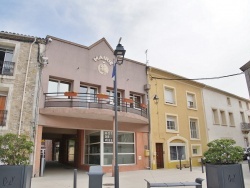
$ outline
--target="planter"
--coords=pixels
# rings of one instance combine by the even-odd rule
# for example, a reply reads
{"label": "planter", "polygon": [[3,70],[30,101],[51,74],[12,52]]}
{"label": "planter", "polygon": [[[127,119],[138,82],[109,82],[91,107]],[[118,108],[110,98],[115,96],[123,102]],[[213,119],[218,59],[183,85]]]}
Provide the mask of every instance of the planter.
{"label": "planter", "polygon": [[31,165],[8,165],[0,165],[0,188],[31,188],[31,182],[33,166]]}
{"label": "planter", "polygon": [[241,164],[237,164],[219,165],[215,165],[207,163],[206,166],[206,172],[207,188],[245,188]]}
{"label": "planter", "polygon": [[97,98],[100,99],[108,99],[109,97],[109,95],[103,94],[97,94]]}
{"label": "planter", "polygon": [[77,96],[77,93],[75,92],[66,92],[65,91],[64,96],[74,97],[72,96]]}
{"label": "planter", "polygon": [[124,98],[123,101],[125,103],[133,103],[134,101],[132,99]]}

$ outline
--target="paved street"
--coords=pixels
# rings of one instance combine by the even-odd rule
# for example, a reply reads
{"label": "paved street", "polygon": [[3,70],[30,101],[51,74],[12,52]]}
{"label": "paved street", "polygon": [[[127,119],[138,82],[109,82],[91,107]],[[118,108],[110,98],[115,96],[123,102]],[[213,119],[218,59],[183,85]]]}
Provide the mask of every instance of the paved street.
{"label": "paved street", "polygon": [[[203,188],[206,188],[206,177],[205,173],[202,173],[201,167],[194,167],[191,173],[189,168],[185,168],[181,170],[176,169],[172,169],[166,170],[167,169],[153,170],[144,170],[125,172],[119,172],[120,178],[119,176],[120,182],[120,188],[146,188],[146,182],[143,180],[146,179],[151,182],[170,182],[187,181],[191,182],[195,180],[195,178],[199,177],[205,179],[203,182]],[[73,177],[74,169],[60,168],[54,168],[46,170],[43,177],[32,178],[32,188],[73,188]],[[78,171],[77,176],[77,188],[88,188],[88,184],[89,178],[87,172],[83,171]],[[248,165],[246,161],[244,161],[242,166],[243,170],[245,185],[246,188],[250,188],[250,175]],[[103,176],[103,188],[113,188],[114,178],[108,173]]]}

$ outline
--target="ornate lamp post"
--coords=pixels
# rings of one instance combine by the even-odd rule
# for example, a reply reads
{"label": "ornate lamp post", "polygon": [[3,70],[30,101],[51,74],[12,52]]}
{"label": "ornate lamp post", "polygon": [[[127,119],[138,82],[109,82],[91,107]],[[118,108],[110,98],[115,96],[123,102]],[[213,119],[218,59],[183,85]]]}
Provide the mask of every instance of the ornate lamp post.
{"label": "ornate lamp post", "polygon": [[114,54],[116,58],[114,66],[114,68],[112,76],[114,79],[114,98],[115,102],[114,106],[115,116],[115,152],[115,164],[114,168],[115,176],[115,188],[119,188],[119,174],[118,157],[118,130],[117,113],[117,77],[116,64],[120,65],[123,63],[124,57],[126,51],[120,43],[121,39],[121,37],[119,41],[119,42],[115,49]]}

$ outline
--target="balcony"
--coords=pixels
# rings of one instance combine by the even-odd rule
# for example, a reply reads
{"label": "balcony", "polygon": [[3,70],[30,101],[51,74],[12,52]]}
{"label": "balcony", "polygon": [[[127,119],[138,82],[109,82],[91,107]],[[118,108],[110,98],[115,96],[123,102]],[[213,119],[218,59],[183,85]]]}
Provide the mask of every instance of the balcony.
{"label": "balcony", "polygon": [[0,61],[0,75],[4,75],[13,76],[15,63],[14,62],[4,61]]}
{"label": "balcony", "polygon": [[[45,98],[44,109],[40,109],[40,113],[50,115],[55,115],[64,116],[66,115],[71,117],[92,118],[92,119],[97,118],[105,120],[113,118],[114,114],[114,97],[103,94],[95,94],[83,93],[69,92],[61,93],[45,93]],[[148,117],[146,104],[138,103],[130,99],[122,98],[118,98],[117,109],[124,121],[129,122],[129,121],[134,122],[140,123],[144,122],[148,122]],[[61,110],[55,110],[61,107]],[[100,109],[104,109],[100,113]],[[53,109],[54,110],[48,110]]]}
{"label": "balcony", "polygon": [[246,123],[245,122],[241,123],[241,129],[243,133],[248,134],[250,130],[250,123]]}
{"label": "balcony", "polygon": [[6,120],[7,114],[7,110],[0,110],[0,126],[6,126]]}

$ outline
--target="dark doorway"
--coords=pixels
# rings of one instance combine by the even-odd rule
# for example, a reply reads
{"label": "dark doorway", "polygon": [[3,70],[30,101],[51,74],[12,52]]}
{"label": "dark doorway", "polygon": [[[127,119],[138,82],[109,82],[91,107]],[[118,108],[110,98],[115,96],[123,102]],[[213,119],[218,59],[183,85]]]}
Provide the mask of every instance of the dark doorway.
{"label": "dark doorway", "polygon": [[164,168],[164,164],[163,153],[163,144],[161,143],[156,143],[156,157],[157,165],[157,169],[162,168]]}

